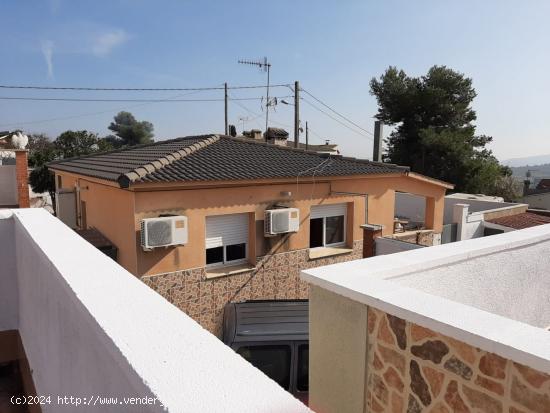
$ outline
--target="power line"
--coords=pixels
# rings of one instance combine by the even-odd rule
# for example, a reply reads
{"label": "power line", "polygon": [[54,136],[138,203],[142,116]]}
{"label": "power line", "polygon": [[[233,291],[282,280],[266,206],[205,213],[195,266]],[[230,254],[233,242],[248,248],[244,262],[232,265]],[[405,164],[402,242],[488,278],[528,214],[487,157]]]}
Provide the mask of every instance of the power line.
{"label": "power line", "polygon": [[300,89],[304,92],[319,103],[321,104],[337,115],[344,119],[359,129],[373,136],[374,136],[374,134],[368,130],[362,127],[337,111],[316,97],[306,90],[304,89]]}
{"label": "power line", "polygon": [[373,138],[369,136],[365,135],[358,131],[336,118],[331,115],[325,111],[321,109],[306,99],[302,98],[304,102],[311,106],[328,117],[337,122],[348,129],[365,138],[373,140]]}
{"label": "power line", "polygon": [[[264,115],[262,115],[249,109],[249,108],[242,104],[237,101],[240,99],[236,99],[231,97],[230,99],[231,101],[235,101],[236,104],[251,114],[257,117],[260,117]],[[291,128],[291,126],[277,121],[271,120],[272,123],[277,124],[284,127]],[[292,96],[288,96],[284,97],[278,97],[277,99],[291,98],[290,97]]]}
{"label": "power line", "polygon": [[[138,107],[142,107],[159,103],[157,102],[150,102],[146,103],[141,103],[124,107],[125,108],[114,108],[106,110],[100,111],[90,112],[82,114],[73,115],[61,117],[44,119],[32,121],[20,122],[5,124],[0,125],[0,127],[9,127],[17,125],[24,125],[37,124],[79,118],[91,116],[95,116],[107,113],[118,112],[124,110],[133,109]],[[199,91],[192,91],[187,93],[182,93],[171,96],[169,99],[175,99],[199,93]]]}
{"label": "power line", "polygon": [[[10,97],[0,96],[0,100],[12,100],[35,101],[58,101],[81,102],[148,102],[152,103],[163,102],[211,102],[224,101],[224,98],[196,99],[104,99],[82,98],[52,98],[30,97]],[[238,98],[232,100],[262,100],[262,97],[250,97],[248,98]],[[288,98],[288,96],[282,96],[281,98]]]}
{"label": "power line", "polygon": [[[219,90],[224,90],[224,86],[206,87],[184,88],[122,88],[90,87],[61,87],[39,86],[11,85],[0,85],[0,89],[22,89],[45,90],[67,90],[90,91],[196,91]],[[246,85],[242,86],[229,86],[228,89],[248,89],[265,88],[265,85]],[[288,84],[274,84],[269,87],[286,87],[291,86]]]}

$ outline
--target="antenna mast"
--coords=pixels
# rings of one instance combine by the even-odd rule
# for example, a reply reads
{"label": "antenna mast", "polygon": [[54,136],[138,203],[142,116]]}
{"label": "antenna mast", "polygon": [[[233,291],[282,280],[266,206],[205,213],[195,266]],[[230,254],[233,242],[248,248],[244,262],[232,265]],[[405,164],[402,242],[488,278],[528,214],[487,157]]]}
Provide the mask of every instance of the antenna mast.
{"label": "antenna mast", "polygon": [[243,64],[255,66],[259,67],[263,71],[267,72],[266,98],[266,110],[265,133],[265,139],[267,142],[267,136],[269,117],[269,108],[271,104],[269,96],[270,76],[270,71],[271,63],[268,62],[267,57],[264,57],[263,61],[238,60],[238,63]]}

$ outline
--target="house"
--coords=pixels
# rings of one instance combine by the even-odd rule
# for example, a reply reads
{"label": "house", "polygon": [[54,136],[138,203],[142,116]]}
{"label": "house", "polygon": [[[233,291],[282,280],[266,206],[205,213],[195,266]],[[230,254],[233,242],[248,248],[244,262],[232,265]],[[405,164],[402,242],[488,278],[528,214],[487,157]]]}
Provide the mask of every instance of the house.
{"label": "house", "polygon": [[503,234],[343,263],[328,267],[302,270],[301,278],[310,284],[309,314],[310,320],[309,387],[310,407],[316,412],[549,412],[550,405],[550,312],[548,267],[550,252],[550,225],[542,225]]}
{"label": "house", "polygon": [[545,225],[550,223],[550,215],[547,211],[533,210],[527,210],[527,211],[519,214],[497,217],[490,219],[486,222],[485,227],[491,229],[493,233],[500,233],[523,229],[541,225]]}
{"label": "house", "polygon": [[[285,145],[292,148],[295,148],[295,142],[287,140],[289,135],[286,130],[279,128],[268,128],[267,142],[284,146]],[[307,144],[302,142],[298,142],[298,149],[302,149],[320,153],[324,153],[334,155],[340,154],[337,144],[330,144],[328,139],[324,144]],[[249,131],[243,131],[243,137],[261,141],[266,139],[262,134],[261,130],[257,129],[253,129]]]}
{"label": "house", "polygon": [[[342,262],[368,256],[373,237],[393,234],[395,191],[405,191],[422,195],[425,200],[425,227],[433,233],[436,242],[442,230],[444,194],[452,185],[410,172],[406,167],[310,152],[248,138],[212,135],[187,137],[51,163],[49,167],[55,174],[59,217],[70,226],[82,230],[92,228],[103,234],[118,251],[117,262],[214,333],[220,334],[224,306],[227,302],[251,299],[284,299],[307,298],[307,285],[298,279],[299,269]],[[144,249],[142,225],[147,219],[161,217],[167,220],[179,219],[180,232],[186,239],[175,245]],[[272,214],[283,214],[288,228],[275,233],[271,230]]]}
{"label": "house", "polygon": [[536,189],[543,190],[550,190],[550,178],[542,178],[538,183],[536,186]]}
{"label": "house", "polygon": [[27,150],[23,148],[26,146],[26,136],[19,134],[25,141],[23,146],[18,143],[14,144],[12,134],[8,132],[0,132],[0,189],[0,208],[11,208],[15,207],[26,208],[30,207],[30,202],[28,182],[28,169]]}
{"label": "house", "polygon": [[[525,213],[529,206],[524,203],[504,202],[502,198],[475,194],[451,194],[445,196],[443,222],[442,243],[471,239],[502,232],[494,229],[491,220]],[[422,227],[424,214],[425,203],[423,198],[414,194],[396,193],[396,216],[407,223],[407,227]],[[408,240],[403,234],[395,234],[392,252],[408,249],[403,246],[399,249],[399,242]],[[384,245],[389,247],[389,241],[385,241]]]}

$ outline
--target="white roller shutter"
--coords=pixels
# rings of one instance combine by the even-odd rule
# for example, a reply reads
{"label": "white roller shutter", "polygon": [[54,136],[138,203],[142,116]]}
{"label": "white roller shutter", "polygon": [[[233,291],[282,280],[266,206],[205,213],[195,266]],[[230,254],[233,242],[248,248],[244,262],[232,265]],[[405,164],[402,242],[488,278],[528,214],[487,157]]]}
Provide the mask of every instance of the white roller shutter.
{"label": "white roller shutter", "polygon": [[311,207],[310,219],[320,218],[334,216],[346,216],[347,212],[347,203],[342,204],[320,205]]}
{"label": "white roller shutter", "polygon": [[240,244],[248,242],[248,214],[234,214],[214,216],[210,216],[206,217],[206,249],[226,245]]}

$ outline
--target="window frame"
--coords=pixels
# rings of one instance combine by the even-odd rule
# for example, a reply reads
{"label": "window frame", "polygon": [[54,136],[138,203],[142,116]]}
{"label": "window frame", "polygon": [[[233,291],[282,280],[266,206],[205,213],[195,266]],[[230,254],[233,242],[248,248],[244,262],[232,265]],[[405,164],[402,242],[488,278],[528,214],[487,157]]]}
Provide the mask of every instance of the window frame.
{"label": "window frame", "polygon": [[[206,248],[205,244],[205,268],[217,268],[227,266],[232,266],[244,264],[248,263],[249,253],[249,240],[247,237],[244,242],[240,242],[236,243],[226,244],[222,241],[222,245],[214,247]],[[235,245],[240,245],[244,243],[244,257],[234,260],[227,260],[227,247]],[[208,264],[206,260],[207,258],[206,254],[207,250],[216,248],[220,248],[221,247],[223,252],[222,257],[222,261]],[[226,214],[229,215],[245,215],[248,217],[249,213],[244,213]],[[224,216],[222,215],[210,215],[205,218],[212,217]],[[205,233],[206,231],[207,224],[205,220]]]}
{"label": "window frame", "polygon": [[[346,245],[347,227],[347,202],[346,204],[346,208],[343,215],[325,214],[327,215],[319,216],[311,219],[311,211],[310,212],[310,232],[311,230],[311,220],[314,219],[322,219],[323,224],[323,232],[322,230],[323,237],[322,242],[323,246],[313,247],[308,248],[312,249],[332,247],[341,247]],[[327,231],[326,222],[327,218],[338,217],[343,216],[343,241],[329,244],[326,243],[326,229]]]}

